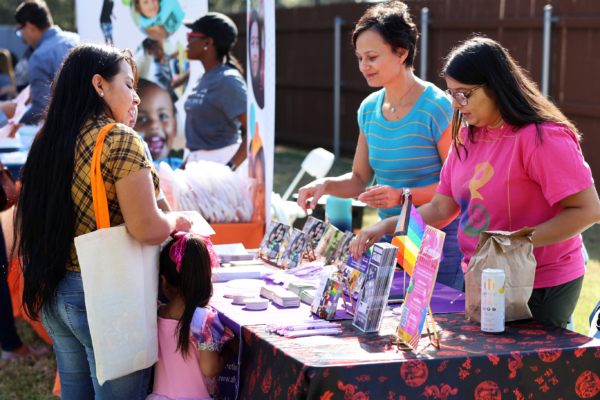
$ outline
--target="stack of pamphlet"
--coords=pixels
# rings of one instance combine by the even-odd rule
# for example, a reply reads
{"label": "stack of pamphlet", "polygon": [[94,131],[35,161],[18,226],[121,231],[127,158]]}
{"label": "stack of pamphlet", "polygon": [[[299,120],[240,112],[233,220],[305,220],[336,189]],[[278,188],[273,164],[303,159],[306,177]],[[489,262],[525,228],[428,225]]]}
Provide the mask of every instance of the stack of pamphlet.
{"label": "stack of pamphlet", "polygon": [[273,303],[277,304],[282,307],[300,307],[300,297],[293,293],[286,290],[282,288],[279,288],[273,291]]}
{"label": "stack of pamphlet", "polygon": [[266,285],[261,288],[260,295],[266,298],[271,300],[273,297],[273,293],[277,286],[271,286],[273,285],[268,286]]}
{"label": "stack of pamphlet", "polygon": [[308,304],[312,304],[315,294],[315,290],[303,290],[300,294],[301,301],[306,303]]}
{"label": "stack of pamphlet", "polygon": [[291,283],[290,282],[288,290],[300,296],[301,292],[305,290],[315,290],[316,288],[315,286],[310,284],[304,283]]}
{"label": "stack of pamphlet", "polygon": [[354,326],[366,332],[373,332],[379,330],[384,311],[387,306],[388,299],[396,263],[397,247],[387,243],[378,243],[373,246],[373,250],[371,258],[363,287],[359,296],[357,309],[353,321]]}

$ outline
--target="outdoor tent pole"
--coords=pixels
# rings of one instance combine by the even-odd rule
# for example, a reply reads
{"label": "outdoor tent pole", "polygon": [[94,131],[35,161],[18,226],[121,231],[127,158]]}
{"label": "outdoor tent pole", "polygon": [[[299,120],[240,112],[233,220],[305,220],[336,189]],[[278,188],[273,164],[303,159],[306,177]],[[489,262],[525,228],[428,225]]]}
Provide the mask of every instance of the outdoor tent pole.
{"label": "outdoor tent pole", "polygon": [[545,96],[549,95],[550,52],[551,48],[551,35],[552,13],[553,7],[550,5],[546,5],[544,8],[544,16],[543,39],[543,54],[542,77],[542,92]]}
{"label": "outdoor tent pole", "polygon": [[421,8],[421,41],[420,45],[421,49],[420,60],[420,78],[423,80],[427,80],[427,63],[428,47],[427,49],[428,41],[428,29],[429,21],[428,17],[429,15],[429,11],[427,7]]}
{"label": "outdoor tent pole", "polygon": [[340,115],[341,69],[341,29],[344,22],[340,15],[334,18],[334,155],[337,159],[340,154]]}

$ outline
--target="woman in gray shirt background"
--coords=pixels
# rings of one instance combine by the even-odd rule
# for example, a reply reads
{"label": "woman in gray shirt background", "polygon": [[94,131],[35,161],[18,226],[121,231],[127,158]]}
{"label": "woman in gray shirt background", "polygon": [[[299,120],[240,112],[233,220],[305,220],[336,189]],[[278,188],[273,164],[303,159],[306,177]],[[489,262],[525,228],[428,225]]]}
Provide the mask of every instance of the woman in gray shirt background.
{"label": "woman in gray shirt background", "polygon": [[230,18],[220,13],[212,12],[193,22],[184,22],[192,31],[188,36],[187,57],[191,60],[200,60],[204,66],[205,72],[199,80],[185,103],[186,117],[185,127],[186,145],[190,152],[186,162],[203,160],[212,161],[229,165],[233,170],[246,159],[246,85],[241,64],[229,53],[237,38],[237,28]]}

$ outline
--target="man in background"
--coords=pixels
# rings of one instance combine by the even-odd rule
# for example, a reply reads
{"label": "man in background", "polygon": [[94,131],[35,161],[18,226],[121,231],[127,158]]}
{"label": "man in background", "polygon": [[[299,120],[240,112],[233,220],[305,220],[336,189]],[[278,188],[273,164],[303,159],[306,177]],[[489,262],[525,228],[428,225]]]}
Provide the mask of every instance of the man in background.
{"label": "man in background", "polygon": [[48,104],[51,91],[51,84],[57,71],[69,50],[80,42],[79,36],[75,33],[65,32],[59,27],[53,24],[52,17],[44,1],[28,1],[20,4],[15,13],[16,33],[22,37],[23,41],[34,49],[29,59],[28,71],[31,88],[32,106],[21,119],[21,123],[37,125],[42,117]]}

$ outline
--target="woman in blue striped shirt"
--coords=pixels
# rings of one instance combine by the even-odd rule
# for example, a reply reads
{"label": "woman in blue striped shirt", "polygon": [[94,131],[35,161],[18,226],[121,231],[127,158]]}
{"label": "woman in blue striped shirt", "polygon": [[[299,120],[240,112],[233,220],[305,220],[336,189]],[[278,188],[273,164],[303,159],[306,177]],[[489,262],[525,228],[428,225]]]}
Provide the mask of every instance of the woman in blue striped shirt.
{"label": "woman in blue striped shirt", "polygon": [[[371,207],[378,209],[379,216],[383,219],[401,214],[400,198],[404,188],[410,188],[414,205],[428,204],[436,191],[442,166],[447,157],[451,142],[450,124],[452,116],[452,105],[443,92],[433,84],[419,79],[414,75],[413,68],[418,32],[404,3],[396,1],[375,5],[367,10],[355,27],[352,37],[352,43],[358,59],[360,69],[370,86],[384,88],[366,97],[358,111],[360,133],[352,172],[336,178],[325,178],[317,180],[299,190],[298,203],[306,211],[307,206],[313,209],[323,193],[344,198],[357,197]],[[461,290],[464,280],[460,265],[462,255],[458,247],[457,236],[458,221],[454,221],[444,229],[446,236],[444,251],[445,258],[440,266],[437,281]],[[377,185],[369,187],[375,177]],[[309,198],[313,201],[306,205]]]}

